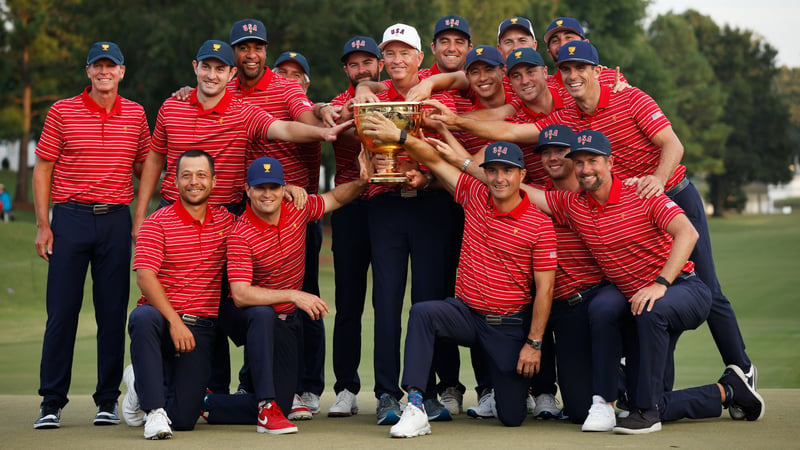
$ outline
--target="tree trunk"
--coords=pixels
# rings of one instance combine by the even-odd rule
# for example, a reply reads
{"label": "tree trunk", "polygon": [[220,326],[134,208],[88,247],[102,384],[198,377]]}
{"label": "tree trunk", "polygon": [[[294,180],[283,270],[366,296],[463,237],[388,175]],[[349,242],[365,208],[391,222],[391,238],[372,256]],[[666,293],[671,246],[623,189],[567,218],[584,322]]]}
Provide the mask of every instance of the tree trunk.
{"label": "tree trunk", "polygon": [[725,205],[725,192],[720,176],[713,175],[708,177],[709,187],[709,196],[714,209],[713,213],[713,217],[723,217]]}
{"label": "tree trunk", "polygon": [[22,79],[23,83],[22,102],[23,110],[22,131],[19,146],[19,164],[15,197],[15,202],[20,203],[29,203],[29,177],[30,171],[28,165],[28,145],[30,137],[31,121],[31,80],[29,54],[29,49],[28,45],[24,45],[22,51]]}

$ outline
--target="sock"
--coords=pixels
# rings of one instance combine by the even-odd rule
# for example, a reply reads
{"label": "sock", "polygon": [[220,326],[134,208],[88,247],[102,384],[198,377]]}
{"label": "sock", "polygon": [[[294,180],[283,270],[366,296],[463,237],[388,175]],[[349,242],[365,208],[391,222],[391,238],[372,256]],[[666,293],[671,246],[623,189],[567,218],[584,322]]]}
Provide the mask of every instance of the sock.
{"label": "sock", "polygon": [[419,391],[414,391],[408,392],[408,403],[411,404],[420,409],[422,409],[423,400],[422,393]]}
{"label": "sock", "polygon": [[730,407],[732,404],[734,396],[734,394],[733,390],[729,384],[722,384],[723,387],[725,391],[726,399],[723,403],[723,407],[726,408]]}

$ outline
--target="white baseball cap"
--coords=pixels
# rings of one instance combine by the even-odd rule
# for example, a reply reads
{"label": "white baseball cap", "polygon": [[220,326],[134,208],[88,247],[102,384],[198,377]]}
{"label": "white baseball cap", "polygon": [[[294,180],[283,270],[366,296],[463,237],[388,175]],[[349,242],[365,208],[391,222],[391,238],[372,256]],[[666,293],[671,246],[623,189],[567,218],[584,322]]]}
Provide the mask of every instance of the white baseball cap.
{"label": "white baseball cap", "polygon": [[417,31],[414,27],[402,23],[398,23],[389,27],[384,31],[382,42],[379,47],[382,51],[388,43],[395,41],[402,42],[414,48],[418,51],[422,51],[421,40]]}

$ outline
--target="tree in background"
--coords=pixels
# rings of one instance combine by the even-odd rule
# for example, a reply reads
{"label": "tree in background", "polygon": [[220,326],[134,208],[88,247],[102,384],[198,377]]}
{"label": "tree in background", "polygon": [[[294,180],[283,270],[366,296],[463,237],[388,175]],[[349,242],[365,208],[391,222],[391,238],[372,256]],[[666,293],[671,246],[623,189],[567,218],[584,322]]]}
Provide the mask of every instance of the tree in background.
{"label": "tree in background", "polygon": [[0,137],[7,139],[19,139],[19,169],[14,201],[19,204],[29,203],[29,190],[28,143],[32,137],[38,137],[50,105],[65,94],[64,81],[80,77],[81,63],[71,58],[71,52],[83,44],[83,36],[77,33],[71,20],[70,7],[77,4],[77,0],[7,0],[0,7],[0,19],[7,27],[3,32],[3,86],[8,88],[3,91],[3,106],[0,113]]}
{"label": "tree in background", "polygon": [[731,131],[730,127],[723,122],[724,108],[727,97],[707,59],[699,50],[697,40],[688,21],[682,16],[671,13],[659,16],[649,27],[649,42],[667,69],[664,73],[669,81],[667,90],[670,94],[661,97],[659,104],[670,119],[674,129],[684,145],[685,151],[683,162],[692,173],[707,175],[721,175],[724,170],[723,161],[726,141]]}
{"label": "tree in background", "polygon": [[732,129],[726,141],[723,155],[724,173],[709,175],[710,195],[716,217],[722,214],[726,208],[733,207],[741,211],[747,199],[741,188],[748,183],[757,181],[767,183],[785,182],[791,179],[790,160],[793,153],[789,138],[789,109],[778,93],[775,80],[778,70],[775,64],[776,50],[750,31],[726,26],[721,30],[710,18],[691,9],[683,14],[694,30],[699,48],[714,70],[717,79],[728,96],[722,121]]}
{"label": "tree in background", "polygon": [[790,145],[794,150],[792,155],[795,173],[800,170],[797,166],[800,154],[800,68],[789,68],[783,65],[779,70],[776,83],[778,94],[785,102],[789,106],[790,124],[790,129],[789,133]]}

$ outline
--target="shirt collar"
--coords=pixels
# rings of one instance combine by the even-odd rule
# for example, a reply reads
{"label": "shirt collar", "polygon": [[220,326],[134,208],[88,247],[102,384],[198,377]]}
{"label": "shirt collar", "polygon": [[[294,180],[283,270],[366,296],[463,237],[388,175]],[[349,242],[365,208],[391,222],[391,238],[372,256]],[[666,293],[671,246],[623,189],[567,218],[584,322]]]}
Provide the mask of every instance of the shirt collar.
{"label": "shirt collar", "polygon": [[252,210],[251,206],[248,202],[244,214],[248,220],[258,231],[263,232],[267,231],[271,228],[279,229],[283,227],[285,222],[286,214],[283,214],[283,200],[281,206],[281,213],[278,225],[273,225],[268,223],[261,218]]}
{"label": "shirt collar", "polygon": [[206,110],[202,109],[202,106],[197,98],[197,88],[194,88],[190,94],[189,103],[197,109],[199,115],[206,115],[214,113],[219,114],[224,114],[227,110],[233,96],[229,90],[225,90],[223,97],[220,100],[213,108]]}
{"label": "shirt collar", "polygon": [[430,75],[434,75],[442,73],[439,68],[438,65],[439,64],[434,63],[434,65],[429,69],[430,71]]}
{"label": "shirt collar", "polygon": [[587,196],[590,209],[595,209],[602,210],[609,205],[619,203],[621,196],[622,185],[622,181],[616,177],[612,175],[612,183],[610,191],[608,200],[605,204],[601,204],[594,199],[591,195],[582,190],[582,192]]}
{"label": "shirt collar", "polygon": [[265,91],[269,86],[271,82],[274,77],[274,73],[270,69],[268,66],[265,66],[265,73],[261,78],[252,88],[248,88],[242,85],[240,80],[242,80],[237,76],[235,79],[235,90],[240,91],[243,96],[248,96],[251,92],[256,91]]}
{"label": "shirt collar", "polygon": [[510,217],[516,220],[520,219],[530,206],[527,194],[524,190],[520,190],[521,202],[512,210],[508,212],[499,212],[490,193],[488,200],[488,205],[492,218]]}
{"label": "shirt collar", "polygon": [[104,120],[109,117],[122,114],[120,96],[117,94],[114,104],[110,112],[108,112],[94,101],[89,94],[91,90],[91,86],[87,86],[81,96],[83,102],[87,109],[100,115]]}
{"label": "shirt collar", "polygon": [[213,222],[213,215],[211,209],[207,207],[206,213],[202,224],[189,213],[185,208],[179,198],[174,204],[173,202],[173,207],[177,215],[180,219],[185,225],[191,225],[200,228],[204,227]]}
{"label": "shirt collar", "polygon": [[600,87],[600,95],[597,107],[592,115],[587,114],[581,110],[576,104],[575,108],[577,108],[581,115],[590,117],[597,114],[597,112],[608,107],[610,102],[611,88],[610,86],[606,86],[601,84]]}

